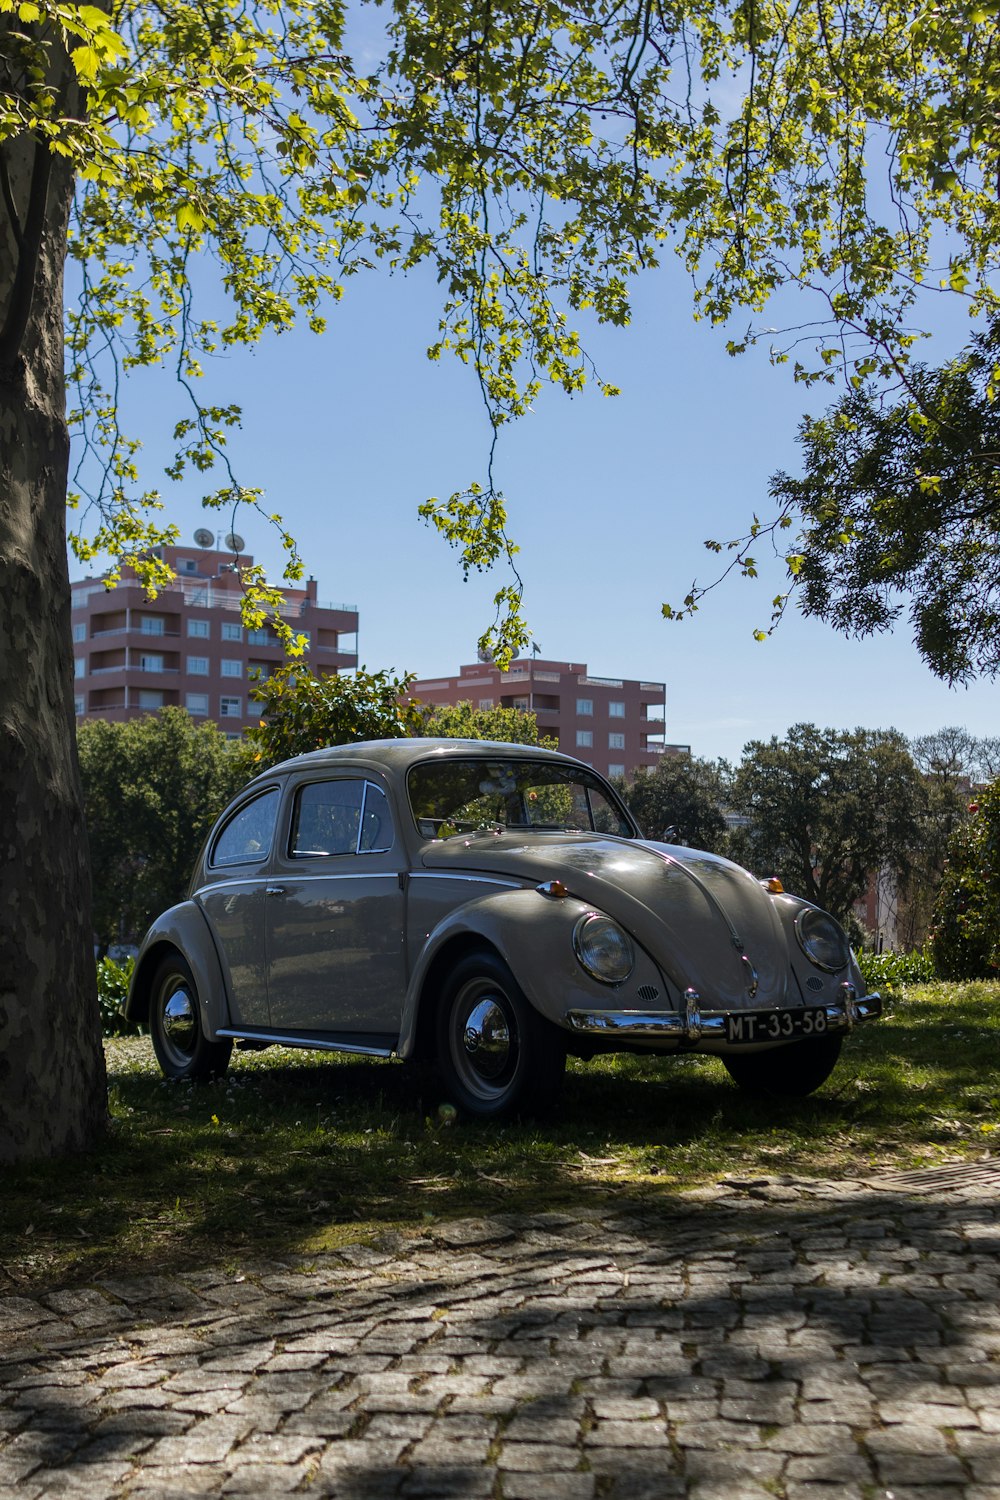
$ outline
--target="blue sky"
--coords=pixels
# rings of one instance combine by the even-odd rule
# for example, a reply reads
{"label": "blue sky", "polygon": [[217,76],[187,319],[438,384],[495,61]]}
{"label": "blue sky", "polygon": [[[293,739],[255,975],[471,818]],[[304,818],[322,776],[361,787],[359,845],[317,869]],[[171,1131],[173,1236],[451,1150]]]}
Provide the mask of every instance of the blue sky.
{"label": "blue sky", "polygon": [[[771,368],[764,348],[732,360],[721,331],[693,322],[689,283],[673,263],[640,283],[629,330],[590,329],[585,340],[603,375],[624,388],[615,400],[590,391],[574,399],[546,389],[533,412],[501,437],[495,474],[509,501],[511,531],[520,544],[527,617],[544,656],[585,662],[598,675],[663,680],[667,683],[667,739],[689,744],[697,756],[738,758],[746,740],[780,735],[803,719],[838,728],[892,726],[911,736],[955,722],[978,734],[1000,734],[995,684],[950,690],[922,666],[904,619],[893,635],[853,643],[793,614],[765,644],[753,641],[753,629],[768,624],[770,599],[782,586],[783,569],[764,569],[757,584],[734,579],[711,595],[696,618],[676,625],[661,620],[662,601],[680,602],[693,579],[712,576],[704,538],[734,536],[767,507],[767,478],[777,468],[797,469],[796,426],[804,411],[819,412],[837,393],[797,388],[787,368]],[[436,330],[435,286],[430,278],[388,279],[354,278],[322,338],[298,331],[211,364],[203,397],[242,403],[245,425],[230,446],[240,480],[265,487],[267,508],[282,513],[325,600],[357,604],[360,611],[360,662],[437,677],[474,658],[477,637],[491,617],[494,580],[475,576],[463,584],[454,553],[416,517],[422,499],[446,495],[483,476],[489,433],[473,374],[454,359],[431,364],[424,353]],[[183,407],[166,377],[139,373],[128,380],[125,419],[145,438],[146,482],[161,483],[165,433]],[[175,487],[162,478],[165,513],[189,540],[197,525],[227,526],[202,512],[194,479]],[[264,523],[245,515],[239,524],[249,549],[277,578],[284,558]],[[926,353],[945,358],[965,332],[955,328]]]}

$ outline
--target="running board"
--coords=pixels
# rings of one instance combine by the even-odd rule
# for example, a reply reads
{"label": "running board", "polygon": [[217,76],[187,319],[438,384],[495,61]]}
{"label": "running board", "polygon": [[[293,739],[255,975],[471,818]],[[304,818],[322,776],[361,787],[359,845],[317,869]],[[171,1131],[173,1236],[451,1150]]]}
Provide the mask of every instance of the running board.
{"label": "running board", "polygon": [[388,1058],[395,1055],[399,1037],[390,1037],[375,1033],[351,1032],[342,1033],[328,1032],[309,1033],[301,1032],[285,1033],[257,1027],[218,1028],[216,1037],[242,1041],[259,1046],[280,1045],[313,1050],[329,1050],[368,1056]]}

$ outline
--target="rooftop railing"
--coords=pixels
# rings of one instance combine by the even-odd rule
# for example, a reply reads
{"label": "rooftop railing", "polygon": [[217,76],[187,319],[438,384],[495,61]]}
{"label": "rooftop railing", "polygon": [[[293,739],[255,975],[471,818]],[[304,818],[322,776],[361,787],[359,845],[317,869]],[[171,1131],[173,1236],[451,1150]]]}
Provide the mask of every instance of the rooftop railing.
{"label": "rooftop railing", "polygon": [[[153,607],[160,598],[171,603],[170,597],[180,594],[187,605],[198,608],[218,608],[236,611],[241,608],[244,596],[240,590],[215,588],[207,581],[178,580],[161,587],[154,598],[145,601]],[[356,614],[359,610],[357,604],[299,599],[285,600],[281,613],[286,618],[317,610],[328,610]],[[81,608],[94,596],[100,594],[110,599],[116,594],[117,589],[142,587],[132,580],[126,580],[110,590],[101,582],[73,587],[72,592],[72,608]]]}

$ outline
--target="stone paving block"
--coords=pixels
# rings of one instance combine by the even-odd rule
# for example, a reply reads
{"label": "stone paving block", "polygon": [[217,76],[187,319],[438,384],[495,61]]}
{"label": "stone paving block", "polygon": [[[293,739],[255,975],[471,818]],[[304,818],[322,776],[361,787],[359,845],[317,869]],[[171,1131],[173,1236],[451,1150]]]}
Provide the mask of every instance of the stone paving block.
{"label": "stone paving block", "polygon": [[[481,1497],[489,1497],[494,1493],[495,1475],[493,1470],[477,1466],[463,1467],[425,1467],[417,1466],[404,1475],[400,1493],[408,1500],[453,1500],[477,1500]],[[377,1500],[377,1491],[372,1499]]]}
{"label": "stone paving block", "polygon": [[381,1412],[374,1415],[364,1430],[364,1437],[369,1441],[380,1439],[404,1439],[409,1442],[423,1438],[431,1427],[435,1418],[428,1412],[391,1413]]}
{"label": "stone paving block", "polygon": [[210,1468],[202,1468],[183,1464],[142,1467],[128,1493],[131,1500],[185,1500],[189,1497],[218,1494],[222,1476]]}
{"label": "stone paving block", "polygon": [[504,1500],[593,1500],[597,1477],[591,1472],[548,1472],[536,1474],[507,1471],[503,1473],[502,1488]]}
{"label": "stone paving block", "polygon": [[221,1485],[219,1493],[226,1495],[267,1496],[277,1500],[293,1493],[312,1471],[309,1463],[290,1464],[255,1462],[234,1470]]}
{"label": "stone paving block", "polygon": [[[954,1455],[913,1455],[881,1452],[874,1457],[879,1481],[894,1489],[898,1485],[939,1485],[952,1486],[963,1485],[967,1482],[968,1474],[962,1462]],[[978,1475],[978,1479],[985,1480],[987,1475]]]}
{"label": "stone paving block", "polygon": [[689,1486],[696,1482],[733,1483],[752,1483],[769,1487],[776,1482],[784,1467],[783,1456],[774,1453],[751,1449],[741,1453],[727,1453],[716,1450],[698,1449],[685,1453],[685,1473]]}
{"label": "stone paving block", "polygon": [[127,1478],[133,1469],[130,1461],[126,1459],[115,1462],[105,1462],[43,1470],[35,1478],[41,1482],[45,1491],[54,1495],[91,1496],[96,1500],[109,1494]]}
{"label": "stone paving block", "polygon": [[181,1436],[164,1437],[159,1439],[151,1451],[151,1461],[158,1464],[217,1464],[224,1460],[234,1446],[245,1438],[253,1428],[248,1418],[221,1415],[207,1417],[198,1422]]}
{"label": "stone paving block", "polygon": [[936,1427],[898,1424],[881,1429],[871,1429],[860,1434],[869,1451],[876,1454],[935,1455],[948,1452],[948,1442]]}

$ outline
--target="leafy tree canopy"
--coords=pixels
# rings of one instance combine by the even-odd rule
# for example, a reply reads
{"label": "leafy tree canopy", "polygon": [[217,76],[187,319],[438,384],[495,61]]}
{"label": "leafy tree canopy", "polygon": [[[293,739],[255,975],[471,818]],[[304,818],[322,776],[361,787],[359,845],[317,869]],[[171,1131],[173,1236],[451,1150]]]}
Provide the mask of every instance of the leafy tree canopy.
{"label": "leafy tree canopy", "polygon": [[663,754],[654,769],[639,768],[631,780],[619,779],[615,783],[647,837],[658,840],[670,827],[675,830],[674,838],[689,846],[717,853],[726,853],[727,826],[723,810],[729,803],[728,782],[732,772],[726,762],[711,762],[686,754]]}
{"label": "leafy tree canopy", "polygon": [[423,721],[418,709],[404,698],[415,674],[397,678],[384,670],[369,674],[363,667],[349,675],[315,673],[298,663],[288,663],[256,682],[250,691],[262,714],[258,725],[246,728],[240,753],[249,777],[289,758],[331,745],[400,737],[421,729]]}
{"label": "leafy tree canopy", "polygon": [[898,912],[897,932],[902,946],[916,947],[926,941],[947,862],[949,847],[969,818],[969,804],[975,802],[976,789],[1000,774],[1000,739],[976,737],[960,726],[947,726],[933,733],[910,740],[910,751],[922,780],[924,794],[919,816],[919,839],[907,880],[905,900]]}
{"label": "leafy tree canopy", "polygon": [[749,819],[749,826],[733,834],[734,855],[760,875],[778,875],[787,888],[844,920],[849,914],[853,903],[865,893],[871,875],[886,867],[903,877],[918,845],[922,786],[904,738],[894,731],[835,731],[801,723],[790,728],[786,739],[749,742],[733,782],[732,805]]}
{"label": "leafy tree canopy", "polygon": [[125,722],[86,720],[77,729],[93,884],[93,925],[98,944],[105,948],[124,934],[129,940],[141,935],[157,914],[184,898],[198,851],[218,813],[247,777],[247,770],[221,731],[213,723],[197,723],[181,708],[169,708]]}
{"label": "leafy tree canopy", "polygon": [[889,628],[906,609],[919,653],[937,676],[953,682],[1000,672],[1000,403],[995,402],[1000,354],[1000,324],[977,339],[962,356],[939,369],[911,366],[901,398],[889,400],[869,381],[844,397],[821,418],[805,420],[800,433],[805,472],[801,479],[778,473],[770,485],[783,517],[796,519],[800,526],[793,566],[800,608],[850,635],[862,636]]}
{"label": "leafy tree canopy", "polygon": [[464,700],[454,705],[423,705],[417,702],[416,707],[425,715],[419,728],[410,732],[425,737],[464,738],[556,748],[556,740],[539,734],[536,714],[527,711],[500,706],[484,709],[474,709],[470,700]]}
{"label": "leafy tree canopy", "polygon": [[995,976],[1000,967],[1000,781],[995,781],[972,800],[969,820],[955,832],[950,848],[950,856],[935,904],[931,946],[939,974],[944,978],[969,979]]}
{"label": "leafy tree canopy", "polygon": [[[806,379],[898,371],[914,342],[911,312],[921,284],[943,281],[975,310],[992,311],[997,236],[996,6],[967,0],[929,9],[891,0],[678,4],[667,8],[640,0],[357,0],[350,8],[338,0],[115,0],[107,7],[67,0],[0,0],[0,160],[5,248],[17,265],[14,291],[0,310],[0,367],[15,359],[26,324],[52,160],[68,160],[78,179],[70,242],[78,283],[69,328],[75,419],[85,432],[74,503],[88,496],[98,513],[75,533],[81,558],[100,547],[137,561],[154,585],[161,571],[146,549],[173,532],[148,513],[161,499],[140,473],[135,443],[118,425],[117,377],[138,365],[168,365],[191,400],[175,417],[172,479],[223,466],[205,499],[215,505],[261,504],[261,496],[227,466],[225,441],[239,410],[194,392],[209,357],[305,320],[318,331],[353,275],[376,265],[402,272],[427,262],[442,285],[441,316],[428,353],[452,352],[474,367],[493,430],[525,410],[546,378],[573,392],[594,374],[579,337],[584,318],[627,324],[631,281],[673,247],[692,276],[697,313],[721,324],[743,309],[757,315],[775,289],[790,283],[815,294],[813,351],[776,349]],[[465,571],[513,558],[505,506],[489,476],[422,510],[459,550]],[[500,658],[523,643],[516,578],[497,592]],[[948,267],[933,265],[942,229],[954,249]],[[275,514],[296,577],[294,543]]]}

